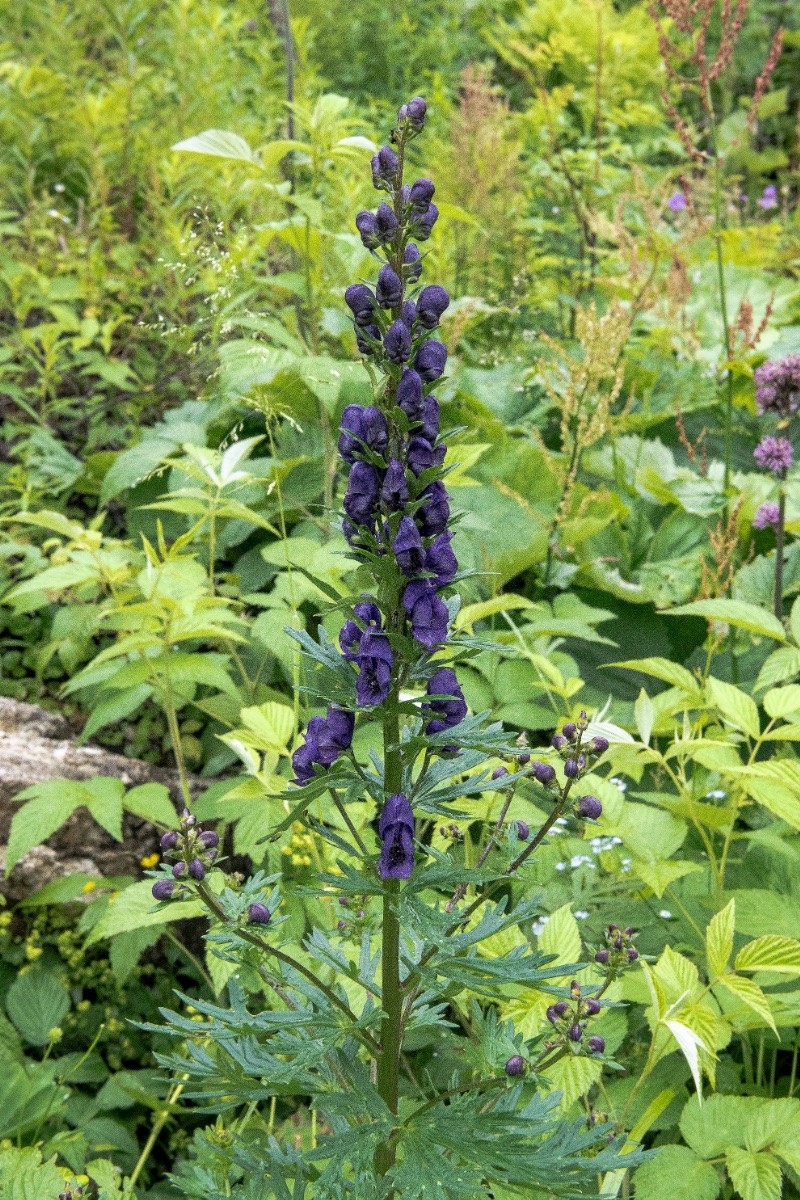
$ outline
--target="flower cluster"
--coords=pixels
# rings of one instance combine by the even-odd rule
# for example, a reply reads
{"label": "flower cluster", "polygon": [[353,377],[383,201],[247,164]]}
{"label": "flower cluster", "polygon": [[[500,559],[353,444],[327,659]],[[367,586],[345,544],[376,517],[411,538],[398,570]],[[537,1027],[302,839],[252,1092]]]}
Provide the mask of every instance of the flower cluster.
{"label": "flower cluster", "polygon": [[[556,733],[551,740],[552,747],[562,760],[564,777],[569,786],[589,771],[594,761],[608,749],[609,743],[605,737],[597,736],[584,741],[584,736],[589,724],[586,712],[582,710],[577,720],[565,723],[560,733]],[[545,787],[555,792],[564,791],[553,765],[536,759],[529,766],[534,779]],[[602,813],[602,804],[596,796],[584,795],[576,798],[575,812],[582,819],[597,820]]]}
{"label": "flower cluster", "polygon": [[[546,1016],[559,1035],[559,1042],[575,1051],[579,1050],[584,1042],[585,1027],[588,1020],[600,1013],[602,1005],[594,996],[583,998],[581,986],[574,979],[570,986],[570,1001],[562,1000],[547,1008]],[[602,1053],[605,1049],[605,1041],[601,1036],[593,1035],[586,1040],[585,1045],[590,1053]]]}
{"label": "flower cluster", "polygon": [[[340,652],[355,670],[356,707],[373,708],[396,699],[408,660],[416,659],[415,678],[428,676],[423,710],[428,735],[439,734],[460,724],[468,710],[454,670],[427,664],[448,637],[449,611],[441,592],[454,582],[459,567],[451,545],[450,500],[441,476],[446,448],[441,440],[439,402],[431,389],[446,368],[447,349],[432,336],[449,304],[448,292],[436,283],[417,288],[422,272],[420,245],[429,237],[438,217],[434,183],[425,177],[405,185],[403,173],[408,144],[424,129],[426,102],[418,96],[400,108],[390,145],[383,146],[371,161],[373,187],[387,195],[375,211],[358,212],[355,222],[363,243],[381,263],[374,286],[360,281],[348,287],[344,297],[353,318],[357,345],[371,369],[385,376],[372,405],[347,405],[342,414],[338,450],[349,471],[343,503],[343,532],[357,556],[373,564],[380,583],[377,596],[363,596],[339,633]],[[304,785],[351,745],[354,716],[340,709],[330,709],[326,718],[311,719],[304,744],[294,753],[295,784]],[[387,799],[378,827],[383,848],[378,867],[383,878],[408,878],[413,865],[414,818],[408,800],[398,792]],[[436,747],[440,753],[456,750],[456,746]]]}
{"label": "flower cluster", "polygon": [[595,962],[605,969],[609,981],[617,976],[631,963],[635,962],[639,958],[639,953],[632,943],[635,932],[634,928],[629,926],[622,929],[615,924],[610,924],[607,928],[605,937],[606,945],[595,953]]}
{"label": "flower cluster", "polygon": [[160,845],[165,859],[176,859],[168,875],[164,875],[153,884],[152,893],[155,899],[160,901],[172,899],[178,886],[179,890],[183,883],[191,880],[201,882],[218,854],[219,837],[216,832],[196,829],[196,818],[185,808],[180,819],[180,832],[171,830],[162,835]]}
{"label": "flower cluster", "polygon": [[768,435],[761,439],[754,451],[754,457],[758,466],[773,473],[780,478],[784,478],[793,463],[793,450],[791,442],[787,438]]}
{"label": "flower cluster", "polygon": [[774,414],[778,419],[785,420],[795,415],[800,407],[800,354],[792,354],[781,360],[767,361],[755,371],[756,398],[759,415]]}

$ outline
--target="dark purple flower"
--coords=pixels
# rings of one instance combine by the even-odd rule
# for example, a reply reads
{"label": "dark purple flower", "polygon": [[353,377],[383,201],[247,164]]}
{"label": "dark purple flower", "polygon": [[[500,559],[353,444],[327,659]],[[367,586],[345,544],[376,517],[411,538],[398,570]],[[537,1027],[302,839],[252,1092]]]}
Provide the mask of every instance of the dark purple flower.
{"label": "dark purple flower", "polygon": [[453,535],[448,530],[438,536],[427,551],[425,561],[425,569],[433,573],[434,577],[432,581],[436,588],[441,588],[450,584],[458,571],[458,561],[450,546]]}
{"label": "dark purple flower", "polygon": [[371,166],[374,186],[378,189],[394,186],[399,164],[397,155],[389,146],[383,146],[380,150],[371,160]]}
{"label": "dark purple flower", "polygon": [[790,441],[786,438],[767,435],[761,441],[754,450],[754,457],[758,465],[763,469],[769,470],[779,476],[783,477],[793,464],[793,449]]}
{"label": "dark purple flower", "polygon": [[196,881],[202,881],[205,877],[205,867],[203,863],[200,859],[195,857],[191,861],[189,865],[189,873]]}
{"label": "dark purple flower", "polygon": [[435,715],[426,725],[426,734],[431,735],[442,732],[459,724],[467,716],[467,706],[455,672],[452,668],[443,667],[436,671],[429,680],[427,686],[427,695],[432,698],[425,706]]}
{"label": "dark purple flower", "polygon": [[429,580],[415,580],[407,585],[403,594],[403,605],[410,618],[413,638],[429,651],[446,640],[449,616],[447,607],[437,594]]}
{"label": "dark purple flower", "polygon": [[160,846],[163,851],[173,850],[177,846],[178,840],[178,834],[174,831],[166,831],[161,837],[160,842]]}
{"label": "dark purple flower", "polygon": [[381,498],[390,510],[395,511],[401,510],[409,500],[409,491],[402,463],[397,458],[392,458],[386,471],[381,491]]}
{"label": "dark purple flower", "polygon": [[414,825],[413,811],[406,797],[401,794],[394,794],[387,800],[379,820],[379,835],[382,841],[382,849],[377,871],[382,879],[392,878],[409,879],[414,865],[414,847],[413,843]]}
{"label": "dark purple flower", "polygon": [[609,963],[610,953],[608,949],[601,949],[595,953],[595,961],[603,965]]}
{"label": "dark purple flower", "polygon": [[337,707],[331,706],[328,710],[322,726],[317,736],[317,761],[324,767],[330,767],[342,753],[351,747],[355,720],[353,713]]}
{"label": "dark purple flower", "polygon": [[421,418],[424,400],[422,380],[417,372],[412,369],[405,369],[397,386],[396,400],[399,406],[411,422],[418,422]]}
{"label": "dark purple flower", "polygon": [[446,449],[444,445],[434,448],[428,440],[420,436],[415,436],[410,440],[407,451],[407,464],[416,477],[432,467],[441,465],[444,460]]}
{"label": "dark purple flower", "polygon": [[415,518],[423,536],[436,536],[445,531],[450,515],[449,498],[443,483],[439,480],[435,480],[424,489],[422,496],[424,502],[417,511]]}
{"label": "dark purple flower", "polygon": [[401,319],[411,332],[416,320],[416,303],[410,300],[403,303],[401,313]]}
{"label": "dark purple flower", "polygon": [[754,516],[752,524],[754,529],[761,530],[771,526],[776,528],[780,521],[780,509],[778,503],[770,501],[766,501],[761,505]]}
{"label": "dark purple flower", "polygon": [[569,1011],[569,1004],[565,1001],[560,1001],[548,1007],[546,1011],[546,1016],[549,1021],[554,1024],[560,1019],[564,1017]]}
{"label": "dark purple flower", "polygon": [[402,299],[403,285],[400,278],[391,266],[387,264],[380,269],[376,289],[376,301],[382,308],[391,308],[400,304]]}
{"label": "dark purple flower", "polygon": [[678,213],[685,210],[688,202],[685,194],[681,191],[677,191],[671,195],[667,201],[668,208],[674,213]]}
{"label": "dark purple flower", "polygon": [[492,782],[503,778],[507,777],[509,774],[507,767],[501,766],[495,768],[491,775]]}
{"label": "dark purple flower", "polygon": [[516,828],[517,836],[520,841],[527,841],[530,834],[530,829],[528,824],[523,820],[518,820],[516,823]]}
{"label": "dark purple flower", "polygon": [[398,220],[393,210],[387,203],[382,202],[375,215],[375,233],[380,243],[385,245],[392,242],[396,236],[399,228]]}
{"label": "dark purple flower", "polygon": [[356,660],[359,650],[364,628],[372,627],[379,631],[381,624],[381,613],[377,606],[370,602],[362,602],[354,606],[354,614],[359,619],[360,624],[349,618],[343,626],[339,636],[339,644],[345,658],[352,662]]}
{"label": "dark purple flower", "polygon": [[593,997],[591,997],[586,1000],[585,1005],[586,1011],[588,1015],[597,1015],[601,1010],[601,1005],[599,1001]]}
{"label": "dark purple flower", "polygon": [[428,239],[439,215],[438,207],[434,203],[430,203],[425,211],[419,214],[413,222],[413,228],[415,237],[420,241],[424,241]]}
{"label": "dark purple flower", "polygon": [[567,743],[566,738],[561,734],[554,734],[551,740],[551,744],[553,748],[559,751],[565,747]]}
{"label": "dark purple flower", "polygon": [[598,819],[602,813],[602,805],[599,799],[590,795],[586,795],[581,798],[578,807],[578,812],[581,817],[594,820]]}
{"label": "dark purple flower", "polygon": [[604,1052],[605,1048],[605,1040],[600,1036],[594,1035],[587,1040],[587,1047],[591,1053],[595,1053],[600,1054]]}
{"label": "dark purple flower", "polygon": [[440,426],[440,417],[438,401],[434,395],[429,395],[424,397],[421,417],[422,427],[421,431],[424,437],[430,441],[434,441],[438,435]]}
{"label": "dark purple flower", "polygon": [[181,860],[174,864],[172,868],[172,874],[175,879],[181,878],[186,872],[187,866],[185,862]]}
{"label": "dark purple flower", "polygon": [[389,328],[383,338],[383,346],[388,359],[395,364],[402,364],[409,359],[412,347],[409,326],[401,319],[397,319]]}
{"label": "dark purple flower", "polygon": [[422,326],[427,329],[432,329],[437,326],[442,315],[451,302],[446,290],[439,285],[431,285],[424,288],[417,299],[417,319]]}
{"label": "dark purple flower", "polygon": [[153,898],[159,901],[165,901],[170,899],[174,892],[175,884],[172,879],[160,879],[151,887]]}
{"label": "dark purple flower", "polygon": [[755,371],[756,397],[759,414],[773,413],[781,419],[786,419],[795,414],[800,408],[800,354],[793,354],[779,360],[765,362]]}
{"label": "dark purple flower", "polygon": [[346,289],[344,296],[346,303],[353,313],[356,323],[360,326],[366,326],[372,324],[376,301],[375,296],[368,286],[361,284],[353,284]]}
{"label": "dark purple flower", "polygon": [[199,835],[199,841],[204,848],[208,849],[212,849],[217,847],[219,843],[219,835],[213,830],[211,831],[202,831]]}
{"label": "dark purple flower", "polygon": [[381,335],[378,326],[374,324],[370,324],[362,327],[357,325],[355,330],[357,346],[360,352],[365,355],[373,355],[380,344]]}
{"label": "dark purple flower", "polygon": [[543,762],[537,761],[533,763],[532,772],[533,776],[537,781],[545,786],[551,785],[556,780],[556,773],[553,766]]}
{"label": "dark purple flower", "polygon": [[422,97],[416,96],[409,101],[405,107],[407,111],[407,118],[412,128],[416,130],[421,130],[425,120],[427,108],[426,102]]}
{"label": "dark purple flower", "polygon": [[505,1065],[505,1073],[510,1077],[517,1077],[523,1075],[526,1068],[526,1064],[524,1058],[519,1055],[513,1055],[507,1061]]}
{"label": "dark purple flower", "polygon": [[356,461],[351,468],[346,495],[343,502],[346,513],[356,524],[367,524],[372,518],[378,503],[380,492],[380,481],[377,473],[371,465],[361,461]]}
{"label": "dark purple flower", "polygon": [[380,238],[378,234],[376,216],[372,211],[364,210],[357,214],[355,221],[356,226],[360,234],[363,245],[368,249],[373,250],[380,244]]}
{"label": "dark purple flower", "polygon": [[639,958],[639,953],[635,947],[629,947],[627,950],[627,955],[628,961],[632,962]]}
{"label": "dark purple flower", "polygon": [[574,741],[577,733],[577,725],[573,722],[568,722],[563,726],[562,733],[569,741]]}
{"label": "dark purple flower", "polygon": [[432,340],[424,343],[417,352],[414,364],[416,370],[424,382],[431,382],[439,378],[444,371],[447,359],[447,348],[440,342]]}
{"label": "dark purple flower", "polygon": [[318,738],[324,727],[324,718],[317,716],[310,719],[306,728],[305,737],[305,743],[292,754],[292,764],[295,776],[294,781],[298,786],[302,786],[314,777],[313,765],[318,761]]}
{"label": "dark purple flower", "polygon": [[418,211],[422,212],[426,212],[435,192],[435,185],[430,179],[424,178],[419,178],[411,187],[409,193],[408,201],[412,208]]}
{"label": "dark purple flower", "polygon": [[567,778],[574,778],[578,776],[585,766],[585,759],[582,754],[576,759],[569,758],[564,764],[564,773]]}
{"label": "dark purple flower", "polygon": [[388,425],[385,415],[375,406],[348,405],[343,411],[341,421],[341,432],[338,442],[338,449],[345,462],[352,464],[364,445],[378,454],[383,454],[388,443]]}
{"label": "dark purple flower", "polygon": [[412,518],[403,515],[393,545],[394,554],[399,566],[404,573],[410,576],[418,574],[426,565],[426,553],[418,530]]}
{"label": "dark purple flower", "polygon": [[419,279],[422,271],[421,255],[417,246],[412,242],[406,246],[403,259],[404,269],[404,275],[409,281],[414,282]]}
{"label": "dark purple flower", "polygon": [[363,707],[380,704],[388,697],[391,685],[394,656],[388,639],[384,633],[369,628],[363,633],[357,661],[359,672],[356,685],[358,703]]}
{"label": "dark purple flower", "polygon": [[577,1043],[581,1041],[583,1037],[583,1031],[580,1025],[576,1022],[570,1026],[569,1033],[569,1037],[571,1041]]}
{"label": "dark purple flower", "polygon": [[267,906],[261,903],[255,902],[249,905],[247,910],[248,922],[252,924],[265,925],[269,923],[272,914]]}
{"label": "dark purple flower", "polygon": [[593,753],[600,755],[609,749],[609,740],[602,736],[595,736],[590,743],[590,748]]}

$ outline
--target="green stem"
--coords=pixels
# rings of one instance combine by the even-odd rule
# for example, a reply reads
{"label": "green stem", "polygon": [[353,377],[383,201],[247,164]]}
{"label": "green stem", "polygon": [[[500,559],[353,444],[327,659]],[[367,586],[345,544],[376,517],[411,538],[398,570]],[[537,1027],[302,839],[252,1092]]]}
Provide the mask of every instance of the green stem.
{"label": "green stem", "polygon": [[183,752],[175,702],[170,682],[167,677],[163,691],[165,708],[170,736],[179,777],[181,790],[185,806],[191,808],[192,798],[187,769]]}
{"label": "green stem", "polygon": [[783,620],[783,581],[786,503],[785,489],[781,483],[779,498],[779,517],[776,532],[776,539],[774,585],[774,614],[778,620]]}
{"label": "green stem", "polygon": [[[723,327],[725,360],[728,361],[732,353],[728,312],[722,240],[723,227],[722,192],[722,160],[718,150],[714,109],[709,87],[707,86],[706,107],[709,119],[709,135],[714,162],[714,234],[720,308]],[[728,491],[730,484],[732,452],[733,422],[733,381],[730,364],[727,369],[724,438],[724,490]]]}

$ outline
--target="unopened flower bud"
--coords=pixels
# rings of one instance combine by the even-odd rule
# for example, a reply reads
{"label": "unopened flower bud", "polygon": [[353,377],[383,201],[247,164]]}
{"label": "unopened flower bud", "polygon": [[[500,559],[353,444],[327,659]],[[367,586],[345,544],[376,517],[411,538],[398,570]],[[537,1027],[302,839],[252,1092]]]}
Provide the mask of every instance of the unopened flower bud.
{"label": "unopened flower bud", "polygon": [[159,901],[165,901],[170,899],[173,894],[175,886],[174,881],[170,879],[159,879],[152,887],[152,894],[155,899]]}
{"label": "unopened flower bud", "polygon": [[407,326],[403,320],[396,320],[387,331],[383,340],[384,349],[390,361],[397,364],[407,361],[411,353],[411,337]]}
{"label": "unopened flower bud", "polygon": [[417,179],[411,187],[409,193],[409,202],[411,207],[421,212],[426,211],[432,199],[435,192],[435,186],[431,180],[426,178]]}
{"label": "unopened flower bud", "polygon": [[573,759],[567,759],[564,764],[564,773],[567,778],[576,778],[580,771],[580,768],[577,760]]}
{"label": "unopened flower bud", "polygon": [[574,740],[577,732],[577,725],[573,722],[568,722],[563,726],[562,731],[563,736],[567,738],[570,742]]}
{"label": "unopened flower bud", "polygon": [[575,1022],[571,1026],[569,1030],[569,1038],[572,1042],[577,1043],[581,1041],[583,1037],[583,1031],[579,1023]]}
{"label": "unopened flower bud", "polygon": [[535,761],[533,765],[532,773],[534,778],[543,785],[548,786],[554,782],[556,777],[555,768],[551,765],[543,762]]}
{"label": "unopened flower bud", "polygon": [[249,905],[247,911],[247,918],[249,924],[265,925],[269,923],[272,915],[268,907],[262,903],[254,902]]}
{"label": "unopened flower bud", "polygon": [[505,1065],[505,1071],[508,1076],[513,1077],[521,1076],[525,1071],[526,1066],[525,1061],[521,1055],[513,1055],[507,1061]]}
{"label": "unopened flower bud", "polygon": [[525,767],[530,763],[531,757],[529,752],[523,750],[517,757],[517,762],[520,767]]}
{"label": "unopened flower bud", "polygon": [[383,146],[380,150],[371,160],[371,166],[374,186],[378,189],[385,187],[390,187],[394,185],[399,163],[396,153],[388,146]]}
{"label": "unopened flower bud", "polygon": [[427,108],[426,102],[422,97],[416,96],[403,106],[405,110],[405,117],[413,129],[418,131],[422,129],[424,124]]}
{"label": "unopened flower bud", "polygon": [[178,840],[178,834],[174,831],[168,831],[163,834],[160,840],[160,846],[163,851],[173,850],[177,846]]}
{"label": "unopened flower bud", "polygon": [[560,734],[554,734],[551,740],[552,747],[558,751],[562,750],[567,744],[566,738]]}
{"label": "unopened flower bud", "polygon": [[598,1000],[593,997],[589,997],[585,1002],[585,1008],[588,1015],[597,1015],[601,1010],[601,1006]]}
{"label": "unopened flower bud", "polygon": [[375,215],[375,232],[379,242],[383,244],[387,244],[393,241],[398,231],[399,225],[397,218],[393,210],[387,203],[383,202],[379,207]]}
{"label": "unopened flower bud", "polygon": [[562,1001],[550,1006],[546,1009],[546,1016],[549,1021],[554,1024],[566,1014],[570,1007],[566,1002]]}
{"label": "unopened flower bud", "polygon": [[504,766],[499,766],[492,772],[491,779],[494,781],[498,780],[504,777],[508,776],[509,772]]}
{"label": "unopened flower bud", "polygon": [[517,837],[522,841],[527,841],[530,834],[530,829],[528,824],[523,820],[518,820],[516,823]]}
{"label": "unopened flower bud", "polygon": [[633,935],[635,931],[635,928],[631,926],[627,926],[623,931],[624,934],[629,937]]}
{"label": "unopened flower bud", "polygon": [[595,961],[603,965],[607,964],[609,962],[610,954],[609,950],[605,949],[601,949],[596,952],[595,956]]}
{"label": "unopened flower bud", "polygon": [[205,848],[210,849],[217,847],[219,843],[219,835],[214,831],[202,831],[199,836],[199,841]]}
{"label": "unopened flower bud", "polygon": [[424,342],[417,352],[414,365],[415,369],[423,381],[432,382],[439,378],[444,371],[447,360],[447,349],[443,344],[434,340]]}
{"label": "unopened flower bud", "polygon": [[602,736],[593,737],[591,744],[591,748],[594,753],[599,755],[605,752],[609,747],[608,739]]}
{"label": "unopened flower bud", "polygon": [[172,874],[175,879],[179,878],[186,873],[186,863],[182,861],[178,861],[172,868]]}
{"label": "unopened flower bud", "polygon": [[442,315],[450,303],[449,296],[445,288],[435,284],[424,288],[417,299],[417,318],[420,324],[427,329],[432,329],[437,326]]}
{"label": "unopened flower bud", "polygon": [[366,248],[371,250],[377,248],[381,240],[378,234],[376,218],[375,214],[368,210],[363,210],[356,215],[355,222],[356,226],[361,236],[362,243]]}
{"label": "unopened flower bud", "polygon": [[627,957],[630,963],[639,958],[639,953],[635,947],[629,947],[627,951]]}
{"label": "unopened flower bud", "polygon": [[624,947],[624,943],[622,938],[618,936],[613,943],[614,949],[618,950],[622,950]]}
{"label": "unopened flower bud", "polygon": [[202,881],[205,877],[205,866],[199,858],[193,858],[189,865],[189,873],[196,881]]}
{"label": "unopened flower bud", "polygon": [[601,1036],[593,1035],[587,1041],[587,1047],[590,1051],[590,1052],[599,1054],[604,1052],[605,1048],[605,1041]]}
{"label": "unopened flower bud", "polygon": [[404,252],[403,263],[403,268],[406,278],[413,282],[419,279],[422,271],[422,267],[421,256],[418,247],[412,242],[407,245]]}
{"label": "unopened flower bud", "polygon": [[391,308],[400,304],[402,299],[403,285],[400,278],[391,266],[387,264],[380,269],[376,287],[376,301],[382,308]]}
{"label": "unopened flower bud", "polygon": [[578,808],[579,815],[584,818],[594,820],[598,819],[602,813],[602,805],[598,798],[590,795],[587,795],[581,798]]}

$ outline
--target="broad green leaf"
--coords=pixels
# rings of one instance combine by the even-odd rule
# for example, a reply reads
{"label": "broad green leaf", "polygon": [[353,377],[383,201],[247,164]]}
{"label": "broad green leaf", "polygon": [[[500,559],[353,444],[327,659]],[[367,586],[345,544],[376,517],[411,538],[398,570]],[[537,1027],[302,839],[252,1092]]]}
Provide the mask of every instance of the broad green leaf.
{"label": "broad green leaf", "polygon": [[786,633],[782,624],[774,615],[755,605],[734,599],[718,598],[697,601],[664,611],[664,615],[671,616],[683,615],[704,617],[712,621],[743,628],[751,632],[772,638],[781,642],[786,641]]}
{"label": "broad green leaf", "polygon": [[562,1107],[568,1109],[596,1083],[602,1074],[602,1064],[600,1060],[581,1056],[569,1055],[552,1065],[544,1072],[552,1082],[554,1089],[563,1092]]}
{"label": "broad green leaf", "polygon": [[240,718],[243,725],[257,737],[259,748],[284,751],[291,738],[294,730],[294,716],[293,709],[287,705],[272,701],[260,705],[241,709]]}
{"label": "broad green leaf", "polygon": [[697,693],[699,689],[699,684],[696,678],[684,667],[667,659],[656,657],[641,659],[629,660],[607,664],[612,667],[631,669],[657,678],[690,694]]}
{"label": "broad green leaf", "polygon": [[697,872],[704,869],[701,864],[688,861],[671,860],[667,861],[644,862],[638,859],[633,859],[631,870],[650,888],[658,898],[662,897],[665,891],[672,883],[688,874]]}
{"label": "broad green leaf", "polygon": [[642,687],[634,706],[634,714],[637,731],[641,740],[644,745],[649,745],[655,714],[653,703],[646,691]]}
{"label": "broad green leaf", "polygon": [[177,900],[159,903],[152,898],[152,879],[144,879],[126,888],[110,900],[106,911],[88,935],[87,944],[125,932],[146,927],[169,923],[175,920],[201,915],[205,910],[202,902],[193,900],[187,901]]}
{"label": "broad green leaf", "polygon": [[755,690],[759,691],[800,675],[800,649],[793,646],[786,646],[780,648],[769,655],[763,664],[756,681]]}
{"label": "broad green leaf", "polygon": [[69,995],[55,975],[48,971],[35,969],[16,977],[6,996],[6,1010],[14,1025],[28,1042],[37,1046],[45,1046],[50,1039],[50,1031],[59,1027],[70,1006]]}
{"label": "broad green leaf", "polygon": [[793,684],[771,689],[763,696],[763,705],[769,716],[773,718],[785,718],[794,713],[800,711],[800,685]]}
{"label": "broad green leaf", "polygon": [[251,164],[258,163],[258,157],[245,140],[238,135],[227,131],[211,129],[172,145],[172,150],[213,156],[247,162]]}
{"label": "broad green leaf", "polygon": [[783,1134],[800,1133],[800,1100],[787,1098],[763,1101],[749,1116],[746,1124],[744,1136],[744,1147],[754,1153],[780,1142]]}
{"label": "broad green leaf", "polygon": [[749,1116],[759,1110],[764,1102],[761,1098],[714,1094],[704,1099],[693,1095],[683,1108],[679,1123],[681,1134],[689,1146],[701,1157],[709,1159],[718,1157],[728,1146],[743,1142],[745,1125]]}
{"label": "broad green leaf", "polygon": [[659,1149],[654,1157],[636,1170],[634,1178],[636,1200],[715,1200],[720,1190],[720,1179],[715,1168],[698,1157],[687,1146],[669,1145]]}
{"label": "broad green leaf", "polygon": [[706,684],[707,692],[710,700],[719,711],[726,721],[754,738],[759,737],[760,727],[757,706],[751,697],[733,685],[709,676]]}
{"label": "broad green leaf", "polygon": [[796,976],[800,975],[800,941],[790,937],[775,935],[766,935],[747,944],[738,953],[735,964],[736,970],[755,971],[769,971]]}
{"label": "broad green leaf", "polygon": [[6,857],[6,873],[8,874],[24,854],[33,847],[42,843],[65,822],[75,809],[83,803],[82,785],[68,780],[52,780],[27,788],[15,798],[28,800],[14,815],[11,824]]}
{"label": "broad green leaf", "polygon": [[777,1028],[770,1007],[768,997],[754,981],[732,974],[721,976],[719,983],[755,1013],[777,1034]]}
{"label": "broad green leaf", "polygon": [[781,1200],[781,1174],[779,1162],[772,1154],[761,1152],[755,1153],[733,1146],[728,1148],[726,1155],[726,1164],[733,1185],[743,1200]]}
{"label": "broad green leaf", "polygon": [[127,792],[123,800],[124,809],[152,823],[172,827],[176,819],[176,809],[170,797],[169,791],[165,785],[152,782],[132,788]]}
{"label": "broad green leaf", "polygon": [[476,622],[503,612],[538,607],[526,597],[510,593],[502,593],[488,600],[465,606],[458,613],[454,624],[457,629],[465,629],[470,632]]}
{"label": "broad green leaf", "polygon": [[731,899],[722,910],[713,916],[706,930],[706,947],[708,963],[712,976],[719,976],[724,975],[733,949],[734,927],[735,921],[735,899]]}
{"label": "broad green leaf", "polygon": [[97,822],[118,842],[122,842],[122,802],[125,788],[120,779],[105,776],[99,776],[84,782],[83,787],[83,803]]}
{"label": "broad green leaf", "polygon": [[582,956],[581,939],[579,927],[568,903],[555,911],[549,918],[538,938],[538,947],[542,952],[556,956],[554,965],[580,962]]}

